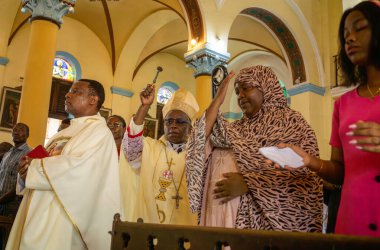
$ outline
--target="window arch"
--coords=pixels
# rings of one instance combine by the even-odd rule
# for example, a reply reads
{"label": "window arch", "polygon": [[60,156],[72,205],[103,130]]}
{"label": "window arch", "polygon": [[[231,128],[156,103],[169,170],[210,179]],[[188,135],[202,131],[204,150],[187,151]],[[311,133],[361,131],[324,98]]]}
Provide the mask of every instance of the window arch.
{"label": "window arch", "polygon": [[76,74],[75,69],[68,61],[63,58],[59,57],[56,57],[54,60],[53,71],[53,77],[61,79],[72,82],[74,82],[76,78]]}
{"label": "window arch", "polygon": [[[65,61],[66,62],[72,67],[74,74],[74,79],[71,81],[74,82],[82,77],[81,74],[81,66],[79,63],[79,62],[74,56],[67,52],[63,51],[57,51],[55,57],[55,59],[53,67],[53,72],[54,70],[54,68],[56,59],[60,59]],[[53,76],[54,78],[54,73]],[[60,79],[62,79],[61,77]]]}
{"label": "window arch", "polygon": [[69,117],[65,110],[65,95],[69,90],[71,86],[76,80],[81,79],[81,69],[80,65],[78,61],[74,56],[69,53],[62,51],[57,51],[55,55],[54,62],[52,70],[52,82],[48,117],[47,124],[47,128],[45,138],[45,142],[47,142],[51,136],[56,133],[61,122],[64,118]]}
{"label": "window arch", "polygon": [[173,93],[169,88],[165,87],[160,87],[157,94],[157,103],[159,103],[165,105],[170,98],[172,97]]}
{"label": "window arch", "polygon": [[178,85],[172,82],[164,82],[160,87],[158,90],[157,97],[157,103],[160,104],[165,105],[167,101],[171,98],[174,92],[179,88]]}
{"label": "window arch", "polygon": [[163,82],[165,83],[161,84],[159,90],[158,88],[157,96],[157,100],[156,117],[158,120],[158,137],[156,138],[160,138],[163,134],[164,132],[163,121],[163,116],[162,111],[163,107],[166,103],[172,96],[174,93],[179,87],[176,83],[170,82]]}

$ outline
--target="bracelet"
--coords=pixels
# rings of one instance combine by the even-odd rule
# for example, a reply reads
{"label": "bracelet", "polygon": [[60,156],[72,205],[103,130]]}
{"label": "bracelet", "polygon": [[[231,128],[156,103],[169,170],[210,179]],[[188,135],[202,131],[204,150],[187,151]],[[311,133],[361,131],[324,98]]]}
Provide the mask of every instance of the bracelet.
{"label": "bracelet", "polygon": [[321,163],[321,164],[318,170],[316,171],[311,171],[317,174],[321,172],[321,171],[324,166],[324,161],[320,159]]}

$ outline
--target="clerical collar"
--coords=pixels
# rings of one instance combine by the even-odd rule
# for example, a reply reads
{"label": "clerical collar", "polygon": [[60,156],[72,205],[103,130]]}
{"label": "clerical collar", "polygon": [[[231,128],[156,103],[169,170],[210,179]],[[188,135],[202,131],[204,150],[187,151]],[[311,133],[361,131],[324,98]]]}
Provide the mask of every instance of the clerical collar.
{"label": "clerical collar", "polygon": [[180,153],[185,149],[186,145],[186,143],[178,144],[172,143],[168,141],[167,140],[167,145],[172,148],[172,149],[178,153]]}

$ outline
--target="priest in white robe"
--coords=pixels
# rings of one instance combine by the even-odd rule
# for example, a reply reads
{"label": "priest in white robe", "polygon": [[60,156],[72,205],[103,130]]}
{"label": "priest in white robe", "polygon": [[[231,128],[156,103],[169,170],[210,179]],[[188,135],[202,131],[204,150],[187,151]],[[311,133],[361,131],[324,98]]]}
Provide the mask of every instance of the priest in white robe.
{"label": "priest in white robe", "polygon": [[131,120],[123,139],[122,147],[124,154],[120,160],[120,168],[122,188],[122,197],[125,217],[129,221],[135,222],[140,218],[147,223],[175,224],[180,225],[197,225],[197,215],[190,211],[185,172],[186,143],[191,127],[191,123],[199,109],[198,105],[193,95],[184,89],[178,89],[163,108],[164,126],[164,135],[158,140],[147,137],[143,137],[144,119],[155,97],[155,90],[154,85],[148,85],[140,94],[141,105],[136,114]]}
{"label": "priest in white robe", "polygon": [[51,157],[40,159],[26,158],[19,166],[18,190],[25,195],[13,225],[6,249],[12,250],[17,249],[27,250],[32,249],[82,249],[99,250],[110,249],[111,237],[108,232],[112,229],[113,215],[120,212],[120,194],[117,151],[112,134],[106,124],[105,119],[97,113],[104,101],[104,90],[101,84],[93,80],[83,79],[75,83],[67,94],[65,105],[66,111],[74,116],[69,127],[59,132],[47,143],[46,147]]}

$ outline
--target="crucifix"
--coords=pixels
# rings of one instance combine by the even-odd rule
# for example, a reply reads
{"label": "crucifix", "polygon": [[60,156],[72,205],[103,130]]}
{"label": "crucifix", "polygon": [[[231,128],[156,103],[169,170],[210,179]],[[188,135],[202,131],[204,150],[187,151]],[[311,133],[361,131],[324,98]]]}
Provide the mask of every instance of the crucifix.
{"label": "crucifix", "polygon": [[[171,197],[173,198],[171,199],[175,199],[176,207],[177,210],[179,207],[179,201],[184,198],[179,195],[179,190],[181,185],[185,170],[183,170],[183,171],[180,182],[179,183],[178,188],[175,182],[174,177],[171,171],[171,175],[172,180],[176,193],[176,195]],[[172,157],[169,163],[168,161],[169,171],[171,167],[173,165],[174,165]]]}
{"label": "crucifix", "polygon": [[171,197],[173,198],[171,199],[175,199],[176,201],[176,209],[180,208],[179,207],[179,201],[184,198],[179,195],[179,190],[176,190],[176,195]]}

